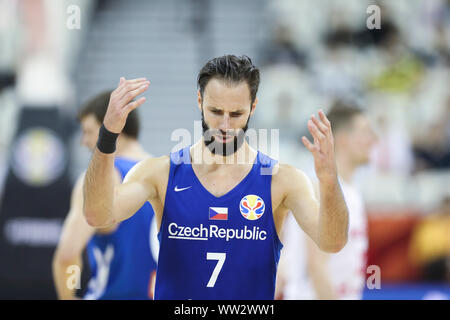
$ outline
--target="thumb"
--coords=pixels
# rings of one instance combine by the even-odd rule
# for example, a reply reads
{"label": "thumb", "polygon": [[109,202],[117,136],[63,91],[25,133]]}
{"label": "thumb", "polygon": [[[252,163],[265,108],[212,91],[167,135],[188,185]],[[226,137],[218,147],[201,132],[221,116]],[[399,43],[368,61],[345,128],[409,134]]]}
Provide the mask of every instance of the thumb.
{"label": "thumb", "polygon": [[120,77],[119,87],[125,80],[125,78],[124,77]]}

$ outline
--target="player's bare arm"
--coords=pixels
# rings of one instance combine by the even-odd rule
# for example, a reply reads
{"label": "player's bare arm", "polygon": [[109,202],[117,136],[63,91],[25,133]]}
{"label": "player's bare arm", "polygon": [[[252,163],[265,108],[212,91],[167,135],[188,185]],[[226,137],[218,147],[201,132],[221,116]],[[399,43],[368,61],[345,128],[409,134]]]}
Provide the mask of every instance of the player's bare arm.
{"label": "player's bare arm", "polygon": [[115,196],[115,204],[112,216],[117,217],[122,220],[126,219],[132,216],[142,205],[146,201],[150,202],[155,213],[157,224],[157,229],[159,229],[162,216],[167,185],[170,168],[170,160],[168,156],[164,156],[157,158],[149,158],[138,163],[129,171],[121,185],[116,189]]}
{"label": "player's bare arm", "polygon": [[313,187],[307,176],[293,167],[286,165],[280,165],[280,170],[274,177],[282,186],[284,196],[279,207],[291,210],[296,220],[303,229],[317,245],[322,250],[328,252],[338,252],[344,247],[347,241],[348,227],[348,210],[339,184],[334,153],[334,143],[330,123],[323,112],[319,110],[319,118],[312,116],[308,123],[308,128],[314,139],[313,144],[305,137],[301,140],[314,157],[315,171],[319,180],[320,198],[318,204],[314,194]]}
{"label": "player's bare arm", "polygon": [[[87,171],[83,189],[84,195],[84,212],[86,220],[91,226],[104,227],[114,224],[128,218],[134,213],[148,200],[156,197],[156,189],[152,184],[152,180],[147,173],[143,173],[147,166],[140,166],[134,171],[137,178],[130,178],[128,184],[117,186],[114,183],[114,164],[115,152],[101,152],[97,147],[95,149]],[[103,124],[105,129],[111,134],[119,134],[124,128],[128,114],[133,110],[143,104],[147,100],[143,97],[133,100],[139,95],[146,91],[150,83],[144,78],[129,80],[121,78],[118,86],[111,95],[110,100]],[[121,195],[129,195],[126,199]]]}

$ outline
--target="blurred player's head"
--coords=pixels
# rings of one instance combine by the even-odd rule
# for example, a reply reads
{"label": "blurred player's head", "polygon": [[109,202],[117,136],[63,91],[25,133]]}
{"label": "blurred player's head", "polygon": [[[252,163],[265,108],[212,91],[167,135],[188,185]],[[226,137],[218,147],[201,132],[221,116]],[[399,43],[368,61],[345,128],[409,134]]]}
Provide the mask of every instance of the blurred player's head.
{"label": "blurred player's head", "polygon": [[[92,150],[94,149],[98,138],[98,133],[105,116],[109,102],[110,97],[112,90],[108,90],[99,94],[87,102],[81,109],[78,114],[78,120],[80,121],[82,129],[82,135],[81,144]],[[121,134],[132,139],[137,139],[139,132],[139,117],[136,109],[129,113],[124,129]]]}
{"label": "blurred player's head", "polygon": [[239,57],[232,55],[228,55],[216,58],[207,62],[200,71],[198,77],[198,105],[202,115],[203,136],[205,144],[212,153],[225,156],[233,154],[238,150],[244,141],[245,133],[248,128],[249,120],[255,109],[257,102],[256,96],[260,80],[259,72],[258,68],[253,65],[251,60],[246,56]]}
{"label": "blurred player's head", "polygon": [[330,110],[327,115],[332,127],[335,140],[335,144],[336,152],[341,155],[344,156],[355,166],[366,164],[369,160],[371,149],[376,141],[376,137],[368,118],[367,118],[362,110],[357,107],[350,104],[346,104],[338,101]]}

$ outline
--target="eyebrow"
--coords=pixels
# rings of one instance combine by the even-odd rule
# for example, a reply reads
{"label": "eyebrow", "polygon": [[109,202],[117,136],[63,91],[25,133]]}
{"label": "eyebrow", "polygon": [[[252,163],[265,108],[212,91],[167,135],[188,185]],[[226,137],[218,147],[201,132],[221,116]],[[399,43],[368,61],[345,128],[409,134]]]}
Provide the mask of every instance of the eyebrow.
{"label": "eyebrow", "polygon": [[[214,106],[208,106],[206,107],[214,111],[223,111],[223,108],[218,107]],[[236,110],[230,111],[230,113],[243,113],[246,111],[243,109],[240,109]]]}

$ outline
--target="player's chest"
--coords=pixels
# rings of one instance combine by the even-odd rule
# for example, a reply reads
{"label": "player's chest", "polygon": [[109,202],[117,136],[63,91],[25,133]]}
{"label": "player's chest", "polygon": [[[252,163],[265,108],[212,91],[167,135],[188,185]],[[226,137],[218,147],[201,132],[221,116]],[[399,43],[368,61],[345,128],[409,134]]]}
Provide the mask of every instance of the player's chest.
{"label": "player's chest", "polygon": [[166,212],[174,212],[174,218],[199,223],[204,223],[213,220],[226,220],[230,223],[237,223],[260,220],[261,217],[272,214],[271,206],[270,185],[270,180],[261,178],[259,175],[247,176],[243,179],[234,173],[227,173],[225,174],[221,173],[202,175],[189,180],[189,176],[180,175],[180,178],[174,176],[173,189],[170,193],[166,207]]}
{"label": "player's chest", "polygon": [[250,173],[251,167],[243,167],[241,168],[232,170],[230,169],[226,169],[209,172],[193,171],[195,172],[195,176],[198,181],[204,189],[215,197],[221,197],[231,192],[235,189],[240,187],[244,184],[246,176]]}

